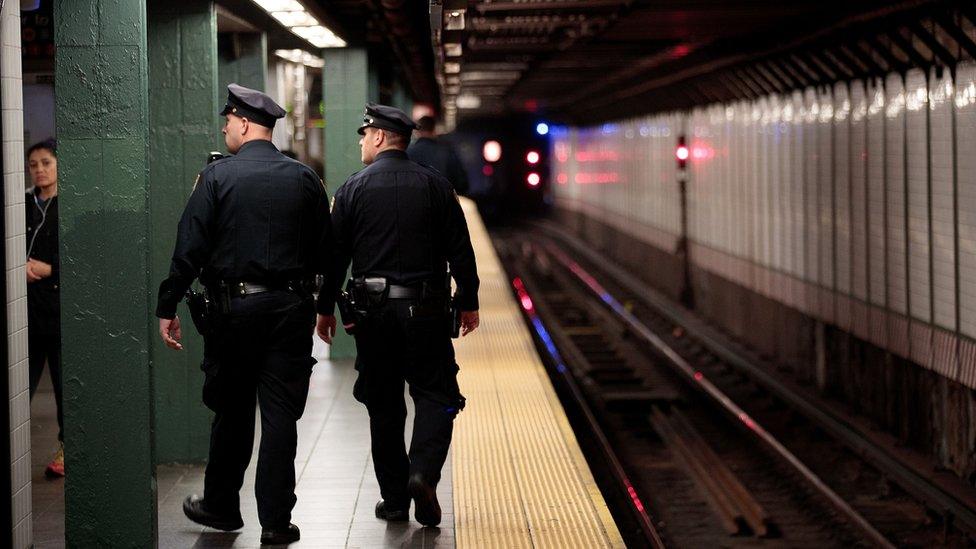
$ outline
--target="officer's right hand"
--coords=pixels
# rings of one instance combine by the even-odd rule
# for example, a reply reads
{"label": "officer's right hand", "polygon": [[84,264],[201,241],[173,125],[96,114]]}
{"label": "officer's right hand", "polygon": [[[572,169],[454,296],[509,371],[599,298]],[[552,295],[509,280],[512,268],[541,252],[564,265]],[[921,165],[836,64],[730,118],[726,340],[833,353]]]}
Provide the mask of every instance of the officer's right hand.
{"label": "officer's right hand", "polygon": [[461,311],[461,335],[462,337],[476,330],[480,324],[480,317],[478,311]]}
{"label": "officer's right hand", "polygon": [[162,339],[167,346],[175,350],[182,350],[183,346],[180,342],[182,336],[179,317],[176,316],[172,319],[159,319],[159,332]]}
{"label": "officer's right hand", "polygon": [[329,344],[331,344],[336,331],[337,322],[335,315],[326,315],[318,314],[317,317],[316,331],[320,338]]}

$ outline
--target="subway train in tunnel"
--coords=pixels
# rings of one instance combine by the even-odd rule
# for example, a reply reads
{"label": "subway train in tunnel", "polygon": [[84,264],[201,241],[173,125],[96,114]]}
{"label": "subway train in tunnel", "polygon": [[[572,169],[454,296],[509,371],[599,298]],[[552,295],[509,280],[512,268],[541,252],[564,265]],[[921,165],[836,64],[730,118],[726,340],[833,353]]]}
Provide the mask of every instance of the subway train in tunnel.
{"label": "subway train in tunnel", "polygon": [[543,215],[552,201],[551,158],[551,140],[565,128],[551,124],[541,117],[523,116],[465,119],[445,139],[453,144],[467,172],[469,184],[468,195],[477,202],[482,215],[488,224],[504,224],[528,217]]}

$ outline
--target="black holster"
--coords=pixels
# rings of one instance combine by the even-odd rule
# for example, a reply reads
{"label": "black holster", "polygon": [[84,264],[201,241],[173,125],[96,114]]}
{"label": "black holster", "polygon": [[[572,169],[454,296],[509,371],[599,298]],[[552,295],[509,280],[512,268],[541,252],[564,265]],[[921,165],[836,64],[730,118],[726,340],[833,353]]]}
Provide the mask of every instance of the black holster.
{"label": "black holster", "polygon": [[186,300],[192,321],[198,332],[203,336],[212,335],[216,330],[220,315],[218,304],[214,301],[206,290],[202,292],[197,292],[190,288],[186,294]]}
{"label": "black holster", "polygon": [[355,334],[358,327],[361,327],[366,322],[368,315],[367,302],[362,290],[357,290],[352,280],[347,283],[347,290],[340,290],[337,301],[337,305],[342,321],[343,325],[353,325],[345,330],[351,335]]}

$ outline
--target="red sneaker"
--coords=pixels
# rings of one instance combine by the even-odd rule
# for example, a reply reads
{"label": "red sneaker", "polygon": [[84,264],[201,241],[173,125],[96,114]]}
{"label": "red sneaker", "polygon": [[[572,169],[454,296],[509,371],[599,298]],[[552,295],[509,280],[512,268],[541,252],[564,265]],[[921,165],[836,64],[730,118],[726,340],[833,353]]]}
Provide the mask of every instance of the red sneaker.
{"label": "red sneaker", "polygon": [[63,443],[61,443],[57,452],[52,460],[47,466],[45,472],[46,476],[53,478],[65,477],[64,458]]}

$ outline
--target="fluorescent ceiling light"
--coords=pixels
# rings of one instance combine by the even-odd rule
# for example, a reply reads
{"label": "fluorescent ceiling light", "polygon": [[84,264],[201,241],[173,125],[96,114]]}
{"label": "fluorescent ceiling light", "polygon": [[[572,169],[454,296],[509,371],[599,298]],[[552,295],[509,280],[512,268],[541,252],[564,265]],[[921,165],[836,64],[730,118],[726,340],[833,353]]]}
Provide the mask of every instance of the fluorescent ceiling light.
{"label": "fluorescent ceiling light", "polygon": [[458,57],[462,55],[462,45],[459,43],[445,43],[444,48],[445,54],[450,57]]}
{"label": "fluorescent ceiling light", "polygon": [[255,0],[253,1],[269,13],[280,11],[305,11],[304,6],[296,0]]}
{"label": "fluorescent ceiling light", "polygon": [[309,26],[319,25],[319,21],[313,16],[304,11],[277,11],[270,14],[286,27]]}
{"label": "fluorescent ceiling light", "polygon": [[310,26],[291,27],[292,32],[304,38],[316,46],[321,48],[330,47],[340,47],[345,46],[345,42],[336,36],[332,31],[325,27],[320,25]]}
{"label": "fluorescent ceiling light", "polygon": [[521,72],[513,71],[470,71],[469,71],[461,75],[462,81],[495,80],[514,80],[519,78],[522,74]]}
{"label": "fluorescent ceiling light", "polygon": [[322,25],[319,20],[309,13],[302,4],[296,0],[252,0],[283,25],[287,27],[295,34],[303,38],[318,48],[339,47],[346,47],[346,42],[337,36],[333,31]]}
{"label": "fluorescent ceiling light", "polygon": [[459,95],[456,100],[456,104],[459,109],[478,109],[481,105],[481,101],[479,97],[474,95]]}
{"label": "fluorescent ceiling light", "polygon": [[275,55],[290,62],[303,64],[307,66],[320,68],[324,67],[324,60],[301,49],[293,49],[289,50],[285,49],[274,50]]}

